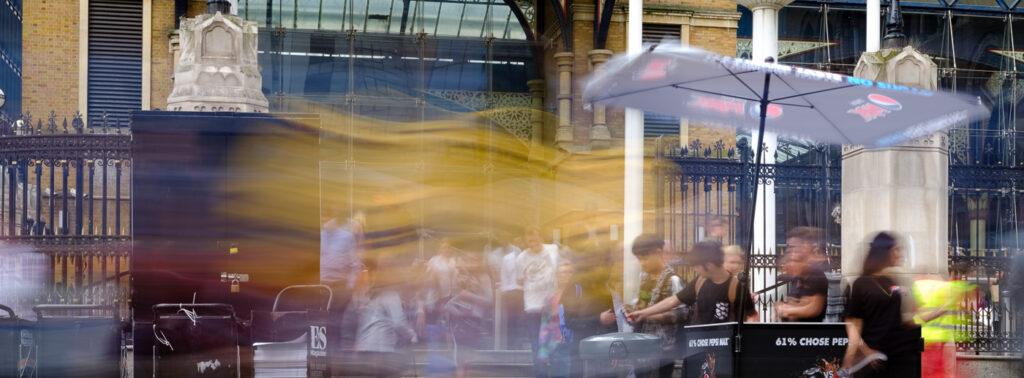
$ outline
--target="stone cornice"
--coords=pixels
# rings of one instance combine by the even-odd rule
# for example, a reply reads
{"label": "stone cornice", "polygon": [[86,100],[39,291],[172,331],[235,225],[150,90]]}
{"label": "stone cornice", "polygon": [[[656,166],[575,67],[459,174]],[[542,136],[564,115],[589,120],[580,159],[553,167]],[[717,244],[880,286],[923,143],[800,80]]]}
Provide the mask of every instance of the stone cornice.
{"label": "stone cornice", "polygon": [[738,4],[750,10],[765,8],[778,10],[793,2],[795,0],[733,0]]}
{"label": "stone cornice", "polygon": [[899,144],[895,146],[878,149],[869,150],[859,145],[842,145],[842,158],[846,159],[863,153],[866,151],[921,151],[925,150],[938,152],[948,156],[948,135],[944,132],[939,132],[934,134]]}

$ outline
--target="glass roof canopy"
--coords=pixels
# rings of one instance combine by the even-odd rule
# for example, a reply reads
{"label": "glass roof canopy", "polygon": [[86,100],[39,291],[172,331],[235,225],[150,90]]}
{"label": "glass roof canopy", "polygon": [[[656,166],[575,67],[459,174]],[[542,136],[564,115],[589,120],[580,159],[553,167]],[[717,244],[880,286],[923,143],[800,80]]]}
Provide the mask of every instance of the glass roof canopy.
{"label": "glass roof canopy", "polygon": [[258,22],[261,27],[279,27],[295,29],[342,31],[353,29],[363,33],[402,34],[424,33],[429,36],[473,38],[485,38],[491,36],[498,39],[525,40],[526,35],[509,6],[501,0],[273,0],[239,0],[238,13],[247,19]]}

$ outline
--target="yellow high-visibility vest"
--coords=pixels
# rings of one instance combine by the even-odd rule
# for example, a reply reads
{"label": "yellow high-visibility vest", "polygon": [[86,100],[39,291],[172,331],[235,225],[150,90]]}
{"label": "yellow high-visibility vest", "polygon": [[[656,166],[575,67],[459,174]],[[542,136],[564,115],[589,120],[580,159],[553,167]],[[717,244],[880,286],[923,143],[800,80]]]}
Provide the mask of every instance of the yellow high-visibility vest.
{"label": "yellow high-visibility vest", "polygon": [[[914,317],[915,322],[921,325],[921,331],[922,337],[926,343],[936,342],[965,341],[963,340],[955,340],[957,326],[964,324],[964,316],[961,310],[963,305],[962,300],[965,294],[973,289],[973,285],[957,280],[951,281],[931,279],[918,279],[913,286],[913,293],[918,305],[918,310]],[[940,308],[942,312],[940,316],[926,322],[918,315],[931,312]]]}

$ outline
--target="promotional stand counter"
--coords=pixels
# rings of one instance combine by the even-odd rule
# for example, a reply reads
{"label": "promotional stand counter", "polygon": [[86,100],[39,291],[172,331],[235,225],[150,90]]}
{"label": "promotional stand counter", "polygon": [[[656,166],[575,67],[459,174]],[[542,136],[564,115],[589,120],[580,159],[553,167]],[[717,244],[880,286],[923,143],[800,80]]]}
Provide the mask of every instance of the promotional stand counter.
{"label": "promotional stand counter", "polygon": [[737,322],[685,327],[684,377],[719,378],[734,377],[734,362],[738,357],[741,377],[834,377],[841,366],[848,342],[844,323],[744,323],[741,352],[735,353],[735,330]]}

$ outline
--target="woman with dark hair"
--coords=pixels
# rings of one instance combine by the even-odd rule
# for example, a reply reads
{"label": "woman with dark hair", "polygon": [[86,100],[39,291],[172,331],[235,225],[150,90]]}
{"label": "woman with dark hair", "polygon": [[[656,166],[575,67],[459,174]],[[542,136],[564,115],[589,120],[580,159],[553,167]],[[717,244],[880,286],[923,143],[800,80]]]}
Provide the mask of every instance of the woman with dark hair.
{"label": "woman with dark hair", "polygon": [[847,302],[846,325],[849,341],[843,363],[843,368],[849,369],[859,361],[881,353],[887,357],[887,361],[874,360],[869,367],[862,368],[859,377],[881,377],[918,376],[919,370],[917,359],[912,355],[917,352],[916,343],[908,326],[904,325],[901,312],[902,297],[902,289],[885,271],[888,267],[899,266],[902,258],[899,244],[893,236],[886,232],[880,232],[873,239],[864,262],[862,274],[851,286]]}

